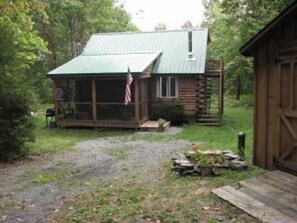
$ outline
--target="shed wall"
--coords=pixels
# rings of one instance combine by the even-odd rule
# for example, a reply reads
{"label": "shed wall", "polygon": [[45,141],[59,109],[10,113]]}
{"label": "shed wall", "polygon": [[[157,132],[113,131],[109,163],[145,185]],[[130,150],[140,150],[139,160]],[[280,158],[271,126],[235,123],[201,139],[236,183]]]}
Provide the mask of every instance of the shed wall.
{"label": "shed wall", "polygon": [[[297,18],[297,11],[284,20],[273,29],[263,38],[258,43],[253,49],[254,63],[255,97],[254,120],[254,155],[253,160],[254,164],[264,168],[272,169],[275,168],[273,160],[280,157],[280,139],[281,129],[278,111],[281,91],[287,87],[285,86],[279,86],[280,81],[278,76],[279,68],[279,59],[282,55],[282,50],[286,48],[297,48],[297,28],[296,24]],[[297,51],[289,57],[297,57]],[[290,93],[293,94],[297,87]]]}

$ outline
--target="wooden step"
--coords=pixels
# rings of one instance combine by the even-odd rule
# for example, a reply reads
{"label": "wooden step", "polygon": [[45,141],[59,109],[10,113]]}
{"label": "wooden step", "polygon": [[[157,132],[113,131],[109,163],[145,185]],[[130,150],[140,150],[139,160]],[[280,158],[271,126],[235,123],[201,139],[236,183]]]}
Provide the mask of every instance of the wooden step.
{"label": "wooden step", "polygon": [[207,126],[221,126],[221,124],[219,123],[208,123],[204,122],[206,123],[202,122],[196,122],[200,125]]}
{"label": "wooden step", "polygon": [[198,118],[197,121],[204,122],[220,122],[220,119],[216,118]]}
{"label": "wooden step", "polygon": [[170,122],[166,122],[161,129],[159,126],[159,122],[158,121],[154,121],[148,120],[150,121],[147,121],[141,125],[139,129],[141,130],[139,131],[150,132],[162,132],[168,130],[170,127]]}

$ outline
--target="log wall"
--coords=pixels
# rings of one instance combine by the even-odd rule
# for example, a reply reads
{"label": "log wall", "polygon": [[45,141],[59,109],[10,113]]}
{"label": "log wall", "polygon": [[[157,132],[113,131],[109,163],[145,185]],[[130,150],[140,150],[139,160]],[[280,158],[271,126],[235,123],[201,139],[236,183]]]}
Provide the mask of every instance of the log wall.
{"label": "log wall", "polygon": [[188,76],[184,77],[178,76],[178,97],[176,98],[161,98],[157,97],[157,88],[156,90],[157,82],[157,78],[152,78],[150,85],[151,85],[151,100],[153,104],[156,103],[164,101],[164,102],[173,101],[173,102],[177,101],[183,104],[185,109],[185,115],[189,118],[193,118],[196,116],[197,112],[197,83],[196,76],[192,75],[193,76]]}

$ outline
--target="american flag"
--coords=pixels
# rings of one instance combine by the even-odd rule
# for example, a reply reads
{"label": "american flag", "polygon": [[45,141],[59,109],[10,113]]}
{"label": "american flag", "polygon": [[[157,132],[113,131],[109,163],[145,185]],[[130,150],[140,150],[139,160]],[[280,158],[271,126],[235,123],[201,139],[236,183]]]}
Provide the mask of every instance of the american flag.
{"label": "american flag", "polygon": [[127,105],[128,105],[129,102],[131,102],[131,93],[130,86],[133,81],[133,78],[130,71],[130,69],[128,66],[128,70],[126,82],[125,98],[124,104]]}

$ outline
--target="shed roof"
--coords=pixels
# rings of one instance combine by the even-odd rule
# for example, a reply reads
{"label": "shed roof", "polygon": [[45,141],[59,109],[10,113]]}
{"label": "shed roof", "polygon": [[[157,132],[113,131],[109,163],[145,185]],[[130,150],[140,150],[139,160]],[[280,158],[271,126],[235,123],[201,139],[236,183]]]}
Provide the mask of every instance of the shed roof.
{"label": "shed roof", "polygon": [[128,64],[132,73],[142,72],[146,67],[143,65],[148,65],[157,60],[153,73],[158,74],[200,74],[205,72],[205,67],[207,44],[209,38],[207,29],[196,29],[192,31],[192,47],[195,60],[188,60],[188,31],[184,30],[166,31],[142,32],[113,33],[101,34],[93,34],[84,49],[82,54],[78,57],[48,73],[49,76],[75,74],[96,74],[101,75],[109,73],[126,73]]}
{"label": "shed roof", "polygon": [[261,30],[247,42],[243,45],[240,49],[241,54],[245,56],[251,56],[251,53],[253,49],[262,39],[263,38],[276,26],[282,22],[285,18],[293,12],[297,10],[297,1],[294,1],[291,5],[284,10]]}

